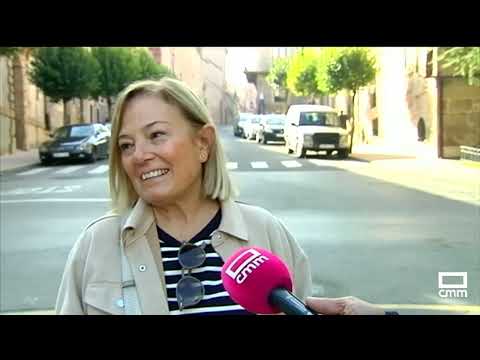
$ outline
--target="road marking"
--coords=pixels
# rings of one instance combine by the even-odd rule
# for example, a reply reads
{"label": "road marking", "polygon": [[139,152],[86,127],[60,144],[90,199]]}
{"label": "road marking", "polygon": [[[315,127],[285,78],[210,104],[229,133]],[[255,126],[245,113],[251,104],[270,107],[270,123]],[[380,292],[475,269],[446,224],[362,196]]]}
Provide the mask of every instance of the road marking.
{"label": "road marking", "polygon": [[238,168],[238,163],[236,162],[228,162],[227,165],[227,169],[232,170],[234,170]]}
{"label": "road marking", "polygon": [[267,168],[269,167],[267,163],[263,161],[259,161],[255,162],[251,162],[252,169],[253,168],[259,169],[262,168]]}
{"label": "road marking", "polygon": [[49,169],[47,168],[37,168],[24,172],[16,174],[20,176],[25,176],[37,174],[41,172],[47,171]]}
{"label": "road marking", "polygon": [[302,167],[302,164],[297,161],[293,160],[294,161],[281,161],[281,162],[285,167],[290,168],[295,168]]}
{"label": "road marking", "polygon": [[55,172],[57,174],[68,174],[76,171],[80,169],[86,167],[83,165],[81,166],[70,166],[63,169]]}
{"label": "road marking", "polygon": [[44,194],[52,192],[54,192],[56,188],[57,190],[57,186],[52,186],[54,187],[50,187],[40,191],[37,191],[36,194]]}
{"label": "road marking", "polygon": [[332,161],[316,159],[309,159],[308,161],[315,165],[320,166],[333,166],[335,165]]}
{"label": "road marking", "polygon": [[106,172],[109,168],[108,165],[101,165],[92,170],[88,171],[89,174],[98,174]]}
{"label": "road marking", "polygon": [[47,198],[45,199],[33,199],[11,200],[0,200],[0,204],[5,204],[26,203],[31,203],[54,202],[110,202],[111,200],[112,199],[104,198]]}

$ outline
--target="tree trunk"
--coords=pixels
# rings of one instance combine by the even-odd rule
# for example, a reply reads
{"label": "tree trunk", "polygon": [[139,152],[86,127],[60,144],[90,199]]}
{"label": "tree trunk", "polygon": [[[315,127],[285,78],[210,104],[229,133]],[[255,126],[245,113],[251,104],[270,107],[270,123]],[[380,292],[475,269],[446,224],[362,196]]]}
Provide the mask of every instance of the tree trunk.
{"label": "tree trunk", "polygon": [[64,115],[64,126],[69,125],[70,123],[70,118],[68,112],[68,100],[63,99],[63,107]]}
{"label": "tree trunk", "polygon": [[352,103],[352,125],[351,138],[352,140],[350,146],[350,153],[352,153],[353,144],[354,140],[355,122],[355,102],[356,90],[353,90]]}
{"label": "tree trunk", "polygon": [[111,112],[112,102],[110,97],[107,97],[108,111],[108,121],[110,122],[112,121],[112,117]]}
{"label": "tree trunk", "polygon": [[84,114],[84,106],[83,99],[80,98],[80,121],[81,123],[85,123]]}

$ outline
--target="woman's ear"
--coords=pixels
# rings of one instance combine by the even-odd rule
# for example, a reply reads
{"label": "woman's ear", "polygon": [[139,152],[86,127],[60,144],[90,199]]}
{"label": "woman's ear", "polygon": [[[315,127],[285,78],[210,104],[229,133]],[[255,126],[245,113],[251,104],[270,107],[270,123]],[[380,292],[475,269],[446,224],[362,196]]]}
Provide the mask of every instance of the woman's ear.
{"label": "woman's ear", "polygon": [[210,152],[215,142],[215,127],[211,124],[206,124],[199,130],[198,130],[196,138],[197,142],[197,146],[199,147],[200,161],[202,162],[206,162],[210,154]]}

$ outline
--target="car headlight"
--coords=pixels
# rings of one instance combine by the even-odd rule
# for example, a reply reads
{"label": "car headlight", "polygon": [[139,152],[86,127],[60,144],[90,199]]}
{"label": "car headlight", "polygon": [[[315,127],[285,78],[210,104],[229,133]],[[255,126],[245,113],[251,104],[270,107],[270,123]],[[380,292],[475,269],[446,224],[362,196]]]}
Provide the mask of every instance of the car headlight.
{"label": "car headlight", "polygon": [[313,146],[313,136],[311,135],[304,135],[304,145],[307,146]]}
{"label": "car headlight", "polygon": [[264,129],[265,132],[272,132],[272,131],[271,127],[267,126],[265,126]]}
{"label": "car headlight", "polygon": [[88,143],[85,142],[85,143],[80,144],[79,149],[81,151],[91,152],[92,150],[92,144]]}

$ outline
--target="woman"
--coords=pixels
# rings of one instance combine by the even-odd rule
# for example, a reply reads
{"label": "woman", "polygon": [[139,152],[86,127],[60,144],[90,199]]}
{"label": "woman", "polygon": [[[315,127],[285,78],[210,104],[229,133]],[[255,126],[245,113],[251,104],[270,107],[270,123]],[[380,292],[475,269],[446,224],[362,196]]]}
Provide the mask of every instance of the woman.
{"label": "woman", "polygon": [[220,269],[226,259],[239,248],[245,246],[256,246],[267,249],[282,258],[292,272],[295,294],[304,301],[311,291],[311,275],[306,255],[281,221],[264,209],[234,201],[234,189],[226,167],[225,158],[217,132],[205,106],[199,98],[180,81],[164,78],[159,81],[141,81],[130,85],[118,96],[112,123],[109,167],[109,180],[113,211],[88,225],[77,240],[68,258],[58,296],[56,309],[58,314],[248,314],[243,308],[233,302],[224,289],[220,277]]}

